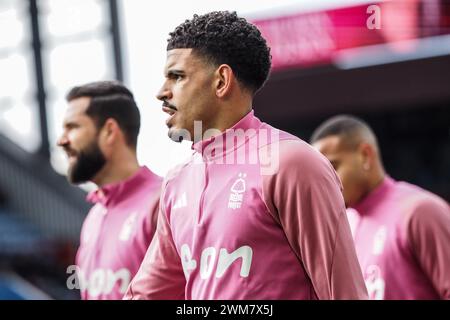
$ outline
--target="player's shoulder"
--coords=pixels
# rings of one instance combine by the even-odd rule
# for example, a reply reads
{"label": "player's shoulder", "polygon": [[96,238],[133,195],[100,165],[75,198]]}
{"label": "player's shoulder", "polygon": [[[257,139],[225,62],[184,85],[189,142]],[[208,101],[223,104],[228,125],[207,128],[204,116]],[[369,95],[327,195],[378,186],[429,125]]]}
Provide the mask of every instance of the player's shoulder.
{"label": "player's shoulder", "polygon": [[439,220],[443,218],[446,219],[450,219],[450,206],[446,201],[437,195],[416,185],[404,182],[398,182],[398,188],[399,196],[403,198],[401,200],[408,209],[406,217],[408,224],[414,223],[419,224],[430,222],[435,219]]}
{"label": "player's shoulder", "polygon": [[284,139],[281,139],[271,143],[262,145],[259,147],[260,153],[269,152],[278,152],[280,159],[285,160],[283,161],[297,160],[300,158],[313,160],[318,159],[323,159],[323,156],[315,149],[311,145],[299,138],[293,136],[289,136]]}
{"label": "player's shoulder", "polygon": [[192,156],[188,158],[181,161],[181,162],[170,169],[168,171],[164,177],[162,183],[163,187],[166,187],[169,183],[173,183],[176,179],[182,175],[183,171],[194,161],[193,156]]}
{"label": "player's shoulder", "polygon": [[300,139],[289,139],[287,140],[281,140],[279,143],[279,153],[280,163],[288,165],[294,165],[300,169],[312,169],[325,166],[329,168],[329,162],[321,153],[306,142]]}
{"label": "player's shoulder", "polygon": [[156,175],[151,178],[147,179],[146,180],[141,186],[140,184],[140,190],[133,195],[133,200],[131,201],[136,201],[140,202],[140,199],[147,199],[152,201],[149,201],[154,203],[155,199],[159,199],[159,197],[164,179],[164,178],[158,175]]}
{"label": "player's shoulder", "polygon": [[107,210],[103,205],[99,203],[95,203],[89,210],[86,215],[82,224],[82,230],[90,229],[96,226],[105,214]]}
{"label": "player's shoulder", "polygon": [[400,196],[407,200],[405,201],[410,204],[411,208],[415,208],[440,207],[448,207],[448,203],[438,195],[431,192],[418,186],[404,181],[399,181],[401,182],[397,182],[397,189],[399,196]]}
{"label": "player's shoulder", "polygon": [[416,190],[415,194],[402,200],[408,208],[404,217],[403,225],[405,228],[407,239],[415,244],[425,241],[432,238],[440,237],[446,233],[447,237],[450,235],[450,209],[449,205],[446,201],[434,194],[425,190]]}
{"label": "player's shoulder", "polygon": [[260,155],[261,163],[268,163],[268,155],[270,155],[271,166],[277,169],[274,176],[293,177],[302,181],[313,181],[321,177],[333,177],[335,180],[335,175],[334,170],[329,162],[320,152],[304,141],[298,138],[296,139],[290,139],[280,140],[277,146],[272,145],[260,149]]}
{"label": "player's shoulder", "polygon": [[163,178],[163,177],[159,175],[154,172],[149,168],[146,166],[143,167],[143,172],[146,179],[148,181],[162,182]]}

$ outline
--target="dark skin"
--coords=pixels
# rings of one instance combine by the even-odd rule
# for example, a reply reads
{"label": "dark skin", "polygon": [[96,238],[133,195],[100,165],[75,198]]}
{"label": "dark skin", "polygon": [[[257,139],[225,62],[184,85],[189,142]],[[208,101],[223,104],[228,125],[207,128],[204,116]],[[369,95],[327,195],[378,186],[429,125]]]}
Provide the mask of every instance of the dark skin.
{"label": "dark skin", "polygon": [[252,110],[252,94],[241,86],[235,76],[231,67],[225,64],[215,66],[191,49],[174,49],[168,51],[165,69],[165,80],[156,97],[163,102],[163,111],[171,116],[165,121],[169,129],[169,137],[176,141],[180,131],[184,130],[188,132],[190,140],[194,140],[194,121],[202,121],[202,137],[206,130],[214,129],[218,132],[222,132],[231,127]]}
{"label": "dark skin", "polygon": [[381,183],[385,175],[385,173],[377,148],[371,140],[363,137],[359,137],[358,141],[353,141],[349,144],[343,136],[331,135],[317,141],[312,145],[323,154],[330,161],[340,178],[343,185],[343,193],[346,207],[351,207],[361,201]]}

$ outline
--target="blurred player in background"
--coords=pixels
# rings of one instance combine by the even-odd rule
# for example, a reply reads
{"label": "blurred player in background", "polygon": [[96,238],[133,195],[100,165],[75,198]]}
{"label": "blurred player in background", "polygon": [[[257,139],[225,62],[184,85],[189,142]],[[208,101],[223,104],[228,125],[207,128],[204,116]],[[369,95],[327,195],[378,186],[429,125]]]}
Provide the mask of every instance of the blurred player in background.
{"label": "blurred player in background", "polygon": [[[141,267],[125,296],[129,299],[365,299],[367,295],[350,232],[338,177],[325,157],[301,140],[261,122],[254,114],[252,107],[253,97],[267,79],[271,65],[270,53],[265,40],[255,26],[231,12],[212,12],[186,21],[177,27],[168,40],[165,81],[157,97],[163,102],[163,110],[170,115],[166,122],[171,140],[191,139],[194,152],[190,160],[169,173],[163,186],[157,232]],[[267,163],[274,164],[271,170],[265,171]],[[235,160],[243,154],[245,161]]]}
{"label": "blurred player in background", "polygon": [[346,206],[353,209],[348,210],[349,221],[351,226],[359,259],[365,279],[370,299],[450,299],[450,208],[444,200],[429,192],[409,183],[396,181],[385,173],[377,140],[373,132],[365,122],[353,116],[342,115],[331,118],[318,127],[312,136],[311,143],[330,160],[342,181]]}
{"label": "blurred player in background", "polygon": [[136,153],[137,139],[140,127],[140,114],[131,92],[119,82],[106,81],[92,83],[72,88],[67,95],[68,106],[63,123],[64,131],[57,144],[64,149],[69,159],[68,180],[75,185],[89,181],[97,185],[98,189],[90,193],[86,199],[94,204],[82,226],[80,244],[76,258],[77,272],[82,299],[121,299],[132,278],[138,269],[155,231],[161,183],[162,179],[147,168],[138,164]]}

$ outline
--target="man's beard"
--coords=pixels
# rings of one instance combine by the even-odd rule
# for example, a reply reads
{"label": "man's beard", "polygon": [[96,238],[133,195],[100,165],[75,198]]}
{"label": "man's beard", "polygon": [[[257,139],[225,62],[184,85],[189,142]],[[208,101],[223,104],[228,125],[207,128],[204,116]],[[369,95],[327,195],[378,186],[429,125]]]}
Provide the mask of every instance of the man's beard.
{"label": "man's beard", "polygon": [[83,183],[89,181],[102,169],[106,162],[106,160],[98,145],[97,141],[94,141],[89,145],[82,151],[78,152],[76,161],[69,169],[68,174],[68,178],[70,182],[76,184]]}

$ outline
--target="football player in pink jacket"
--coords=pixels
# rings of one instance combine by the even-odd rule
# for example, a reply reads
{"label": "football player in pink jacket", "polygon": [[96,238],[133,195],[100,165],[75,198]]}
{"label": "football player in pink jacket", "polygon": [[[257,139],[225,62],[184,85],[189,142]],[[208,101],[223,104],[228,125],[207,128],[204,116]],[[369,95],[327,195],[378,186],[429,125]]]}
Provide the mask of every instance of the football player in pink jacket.
{"label": "football player in pink jacket", "polygon": [[138,164],[136,153],[137,139],[140,127],[140,114],[132,94],[123,84],[113,81],[102,81],[75,87],[68,92],[67,99],[69,104],[63,123],[64,131],[58,142],[68,155],[69,161],[68,180],[75,184],[91,181],[99,187],[88,195],[88,200],[94,204],[83,224],[78,252],[76,258],[76,265],[68,268],[69,277],[68,284],[75,288],[79,288],[83,299],[122,299],[126,289],[141,264],[156,228],[159,198],[162,179],[147,168]]}
{"label": "football player in pink jacket", "polygon": [[381,159],[381,155],[375,134],[365,122],[353,116],[341,115],[332,118],[323,123],[313,134],[311,141],[332,163],[341,179],[344,189],[344,196],[348,210],[349,221],[352,229],[357,253],[362,269],[370,299],[450,299],[450,208],[444,200],[429,192],[409,183],[396,181],[386,174]]}
{"label": "football player in pink jacket", "polygon": [[169,116],[166,122],[170,138],[176,141],[184,139],[193,141],[191,158],[171,171],[163,182],[157,231],[139,271],[127,291],[125,299],[366,299],[367,294],[352,240],[338,177],[327,159],[306,143],[261,121],[254,115],[252,101],[254,96],[267,79],[271,65],[270,51],[258,28],[231,12],[212,12],[184,22],[171,33],[168,41],[165,80],[157,96],[163,103],[163,109]]}

